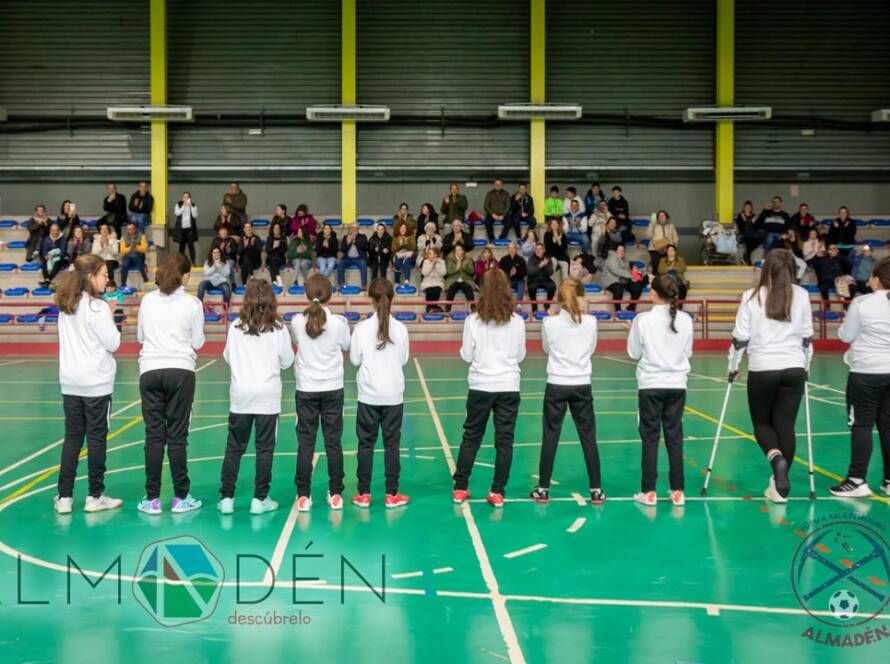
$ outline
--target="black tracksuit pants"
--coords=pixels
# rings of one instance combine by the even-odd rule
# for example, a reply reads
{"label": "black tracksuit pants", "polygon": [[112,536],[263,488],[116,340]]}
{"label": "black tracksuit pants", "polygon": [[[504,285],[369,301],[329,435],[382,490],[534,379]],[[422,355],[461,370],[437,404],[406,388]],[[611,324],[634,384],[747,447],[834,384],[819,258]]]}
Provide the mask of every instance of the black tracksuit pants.
{"label": "black tracksuit pants", "polygon": [[220,493],[222,498],[234,498],[236,483],[242,457],[246,451],[252,431],[255,426],[255,442],[256,456],[254,497],[262,501],[268,496],[270,484],[274,450],[277,438],[278,414],[251,414],[229,413],[229,423],[227,444],[221,474],[221,486]]}
{"label": "black tracksuit pants", "polygon": [[549,488],[558,443],[567,408],[569,408],[578,434],[584,457],[588,475],[590,488],[601,488],[600,463],[596,439],[596,427],[591,384],[572,386],[547,383],[545,388],[542,431],[542,444],[539,467],[539,487]]}
{"label": "black tracksuit pants", "polygon": [[890,374],[868,374],[851,372],[847,379],[846,396],[852,443],[851,461],[848,476],[865,480],[873,447],[872,434],[873,428],[877,425],[883,458],[883,478],[890,481]]}
{"label": "black tracksuit pants", "polygon": [[297,465],[295,480],[299,497],[310,496],[311,479],[313,468],[312,464],[318,428],[321,423],[328,466],[329,482],[329,491],[331,495],[342,494],[344,487],[343,455],[342,444],[344,393],[342,388],[338,390],[319,392],[310,392],[296,391],[295,395],[297,416],[296,431],[298,442]]}
{"label": "black tracksuit pants", "polygon": [[187,464],[188,433],[195,390],[196,375],[194,371],[176,368],[149,371],[142,374],[139,382],[145,431],[146,498],[150,500],[160,497],[161,481],[165,447],[170,468],[175,496],[182,499],[188,495],[190,487]]}
{"label": "black tracksuit pants", "polygon": [[683,433],[682,418],[685,405],[686,389],[659,389],[639,389],[638,404],[639,430],[642,441],[642,470],[641,491],[645,493],[656,490],[658,451],[658,444],[663,430],[669,461],[669,481],[671,491],[684,490],[685,484],[683,458]]}
{"label": "black tracksuit pants", "polygon": [[357,488],[359,494],[369,494],[372,476],[374,450],[378,436],[378,430],[382,432],[384,450],[385,488],[386,493],[394,495],[398,492],[400,469],[400,438],[404,408],[403,404],[393,405],[371,405],[359,401],[357,408],[356,433],[358,439],[357,462]]}
{"label": "black tracksuit pants", "polygon": [[806,379],[806,371],[802,368],[789,368],[780,370],[764,371],[748,371],[747,392],[750,412],[756,440],[765,455],[772,449],[779,449],[789,466],[793,463],[796,447],[795,426]]}
{"label": "black tracksuit pants", "polygon": [[65,419],[65,433],[61,456],[58,486],[58,496],[63,497],[73,497],[73,487],[81,451],[85,437],[87,441],[88,456],[89,495],[98,499],[104,492],[104,480],[108,430],[112,399],[112,395],[97,397],[87,397],[68,395],[63,395],[63,407]]}
{"label": "black tracksuit pants", "polygon": [[490,491],[503,495],[508,481],[512,461],[515,426],[520,403],[520,392],[488,392],[470,389],[467,398],[463,437],[459,452],[454,475],[454,489],[467,490],[472,468],[486,430],[489,413],[493,414],[495,433],[495,448],[496,452],[494,476]]}

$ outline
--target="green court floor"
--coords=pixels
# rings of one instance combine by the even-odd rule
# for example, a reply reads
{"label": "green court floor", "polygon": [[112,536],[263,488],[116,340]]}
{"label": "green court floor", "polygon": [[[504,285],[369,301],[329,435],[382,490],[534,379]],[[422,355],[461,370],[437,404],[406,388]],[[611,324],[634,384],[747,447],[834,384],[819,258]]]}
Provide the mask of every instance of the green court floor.
{"label": "green court floor", "polygon": [[[564,429],[548,506],[526,500],[537,474],[545,359],[537,354],[523,362],[522,401],[507,505],[497,512],[482,501],[491,478],[494,454],[490,429],[471,480],[472,501],[462,508],[451,503],[450,469],[460,444],[467,370],[456,356],[419,356],[408,364],[401,490],[413,498],[407,507],[387,512],[382,506],[382,454],[377,455],[371,510],[362,511],[347,502],[355,486],[355,371],[347,368],[346,449],[347,507],[334,514],[325,506],[326,460],[319,443],[311,514],[298,514],[294,508],[295,439],[292,374],[287,377],[271,495],[282,504],[279,512],[253,517],[247,511],[253,483],[253,457],[244,457],[234,516],[221,516],[215,509],[226,430],[228,369],[221,359],[201,357],[189,452],[192,493],[206,502],[203,511],[148,518],[134,510],[143,489],[141,422],[135,359],[120,360],[109,446],[107,493],[126,499],[120,511],[90,515],[81,510],[86,477],[77,479],[74,514],[60,517],[51,509],[63,426],[55,360],[0,358],[0,657],[7,662],[276,662],[626,662],[819,662],[888,661],[890,638],[856,648],[834,647],[802,636],[810,629],[848,634],[852,628],[829,628],[803,610],[791,586],[792,560],[814,521],[857,520],[889,540],[890,499],[843,501],[830,498],[826,489],[845,473],[849,450],[843,394],[845,371],[839,355],[816,356],[811,379],[818,501],[808,501],[804,464],[793,466],[792,499],[786,506],[766,505],[761,498],[768,476],[767,465],[751,437],[742,377],[731,398],[725,433],[708,499],[698,496],[725,388],[725,355],[695,356],[685,422],[688,505],[642,508],[629,499],[640,486],[634,366],[620,355],[600,355],[594,360],[593,381],[606,504],[595,508],[585,501],[587,486],[578,438],[569,419]],[[208,618],[174,627],[164,626],[139,598],[146,555],[157,541],[193,537],[217,560],[217,573],[192,588],[216,590],[199,609]],[[890,629],[890,608],[859,629]],[[666,498],[667,458],[662,454],[658,494]],[[879,452],[868,477],[875,489],[881,482]],[[800,459],[807,459],[802,416],[798,424]],[[169,507],[170,481],[165,473],[164,502]]]}

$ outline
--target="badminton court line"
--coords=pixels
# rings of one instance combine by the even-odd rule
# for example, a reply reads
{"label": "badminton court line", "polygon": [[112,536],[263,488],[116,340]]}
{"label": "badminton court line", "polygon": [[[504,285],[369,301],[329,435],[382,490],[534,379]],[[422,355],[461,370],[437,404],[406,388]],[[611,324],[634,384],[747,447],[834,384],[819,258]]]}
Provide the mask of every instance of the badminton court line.
{"label": "badminton court line", "polygon": [[[464,503],[461,508],[480,567],[483,578],[489,590],[499,628],[506,645],[509,659],[512,664],[524,664],[525,660],[504,598],[500,593],[499,586],[469,504]],[[451,475],[455,473],[456,467],[451,448],[449,445],[418,359],[414,357],[414,362],[422,390],[426,399],[435,428]]]}

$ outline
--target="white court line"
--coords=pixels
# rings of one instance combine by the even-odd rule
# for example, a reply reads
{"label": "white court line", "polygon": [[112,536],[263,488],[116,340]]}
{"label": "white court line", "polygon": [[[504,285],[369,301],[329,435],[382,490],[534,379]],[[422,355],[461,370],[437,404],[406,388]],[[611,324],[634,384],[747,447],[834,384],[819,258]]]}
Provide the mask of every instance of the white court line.
{"label": "white court line", "polygon": [[[23,360],[15,360],[3,362],[0,362],[0,367],[10,366],[11,365],[20,364],[26,362],[26,360],[21,359]],[[9,382],[14,384],[16,382],[14,381],[9,381]]]}
{"label": "white court line", "polygon": [[[580,493],[574,492],[571,495],[571,500],[575,501],[578,505],[582,506],[586,506],[586,500]],[[550,499],[553,500],[558,500],[556,499]]]}
{"label": "white court line", "polygon": [[[558,481],[551,479],[550,484],[559,486],[557,485],[561,484]],[[540,476],[537,474],[533,474],[530,476],[534,479],[540,480]]]}
{"label": "white court line", "polygon": [[[687,502],[727,502],[734,501],[757,502],[768,502],[766,498],[761,496],[689,496],[688,494],[685,498]],[[579,493],[572,493],[571,496],[550,497],[548,502],[574,502],[580,506],[587,507],[587,502]],[[610,496],[603,503],[608,504],[614,502],[634,502],[634,496]],[[530,498],[505,498],[504,503],[533,503],[542,504]],[[832,500],[845,503],[851,499],[832,496],[817,496],[816,500]],[[810,501],[809,497],[788,497],[787,501]],[[472,498],[465,501],[471,503],[483,503],[487,502],[485,498]],[[670,497],[657,498],[659,503],[671,503]]]}
{"label": "white court line", "polygon": [[[399,579],[421,577],[425,573],[422,571],[413,571],[415,572],[410,572],[391,574],[391,579]],[[432,574],[440,574],[452,572],[454,571],[452,567],[443,567],[439,568],[432,569]]]}
{"label": "white court line", "polygon": [[480,466],[491,468],[495,468],[495,465],[490,463],[478,461],[477,462],[476,460],[475,465]]}
{"label": "white court line", "polygon": [[571,526],[565,531],[569,533],[574,533],[578,531],[586,522],[586,517],[580,517],[575,519]]}
{"label": "white court line", "polygon": [[547,548],[548,545],[544,543],[539,543],[511,552],[507,553],[503,555],[504,558],[511,559],[525,555]]}
{"label": "white court line", "polygon": [[[511,619],[504,600],[500,593],[498,584],[480,533],[469,505],[465,503],[461,508],[480,567],[483,578],[490,593],[498,625],[507,648],[507,654],[512,664],[524,664],[525,660]],[[414,357],[414,362],[422,390],[426,399],[444,454],[450,472],[452,476],[457,468],[433,400],[417,357]]]}

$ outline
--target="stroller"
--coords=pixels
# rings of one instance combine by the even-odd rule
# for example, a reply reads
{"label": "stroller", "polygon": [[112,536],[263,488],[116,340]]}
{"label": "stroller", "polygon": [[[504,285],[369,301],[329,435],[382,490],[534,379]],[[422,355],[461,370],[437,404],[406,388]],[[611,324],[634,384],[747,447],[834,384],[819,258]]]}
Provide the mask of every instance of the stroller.
{"label": "stroller", "polygon": [[703,265],[713,265],[717,264],[736,265],[742,264],[735,227],[730,225],[724,225],[716,221],[703,221],[700,230],[700,236],[702,240],[701,256]]}

